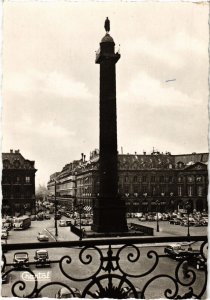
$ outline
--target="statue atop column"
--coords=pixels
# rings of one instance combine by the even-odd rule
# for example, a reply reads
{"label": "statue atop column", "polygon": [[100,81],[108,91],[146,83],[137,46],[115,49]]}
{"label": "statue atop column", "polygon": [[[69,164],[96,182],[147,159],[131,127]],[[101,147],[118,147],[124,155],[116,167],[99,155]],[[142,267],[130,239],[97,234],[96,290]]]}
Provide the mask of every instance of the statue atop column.
{"label": "statue atop column", "polygon": [[107,17],[104,24],[104,27],[107,33],[110,31],[110,20],[107,18],[109,17]]}

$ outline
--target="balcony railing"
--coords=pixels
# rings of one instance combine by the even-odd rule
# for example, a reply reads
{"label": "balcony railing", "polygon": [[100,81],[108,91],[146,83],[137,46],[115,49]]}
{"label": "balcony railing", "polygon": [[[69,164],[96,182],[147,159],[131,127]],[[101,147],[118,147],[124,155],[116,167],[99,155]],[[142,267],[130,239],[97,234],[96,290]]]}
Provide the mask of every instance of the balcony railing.
{"label": "balcony railing", "polygon": [[[175,299],[187,299],[192,298],[201,299],[206,297],[207,277],[207,270],[206,266],[207,258],[207,236],[192,236],[188,238],[183,236],[175,237],[165,237],[119,238],[110,239],[56,242],[40,243],[8,244],[2,245],[3,252],[2,279],[10,276],[9,289],[6,296],[24,297],[28,298],[49,297],[54,298],[59,288],[65,287],[74,297],[78,297],[75,288],[81,291],[81,298],[113,298],[118,299],[129,298],[156,299],[160,298]],[[34,249],[45,249],[53,252],[52,259],[50,261],[51,268],[42,270],[51,270],[51,278],[46,282],[40,277],[36,267],[36,261],[14,263],[11,250],[29,252],[31,256]],[[186,258],[183,251],[182,256],[177,255],[173,261],[164,250],[168,243],[172,244],[181,243],[188,248],[190,245],[199,250],[200,260],[203,260],[203,268],[198,270],[195,265],[188,263],[188,269],[185,268],[186,264]],[[6,285],[3,285],[3,296]],[[40,263],[44,265],[44,261]]]}

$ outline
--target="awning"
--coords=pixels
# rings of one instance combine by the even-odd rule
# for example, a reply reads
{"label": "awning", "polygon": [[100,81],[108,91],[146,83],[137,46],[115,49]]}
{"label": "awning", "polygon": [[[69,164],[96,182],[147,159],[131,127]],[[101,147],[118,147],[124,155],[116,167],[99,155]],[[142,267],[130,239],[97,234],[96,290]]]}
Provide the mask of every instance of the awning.
{"label": "awning", "polygon": [[92,209],[92,207],[90,206],[86,206],[82,209],[85,211],[90,212]]}

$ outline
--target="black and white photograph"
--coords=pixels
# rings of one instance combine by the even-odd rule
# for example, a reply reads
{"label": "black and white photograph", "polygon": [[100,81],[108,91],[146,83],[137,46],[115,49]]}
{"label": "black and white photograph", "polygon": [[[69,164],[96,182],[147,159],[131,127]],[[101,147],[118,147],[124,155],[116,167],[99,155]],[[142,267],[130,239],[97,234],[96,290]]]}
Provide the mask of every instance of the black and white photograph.
{"label": "black and white photograph", "polygon": [[209,1],[91,1],[37,0],[20,1],[6,0],[2,2],[1,76],[1,148],[2,154],[1,169],[1,246],[2,250],[1,273],[2,284],[1,297],[38,298],[157,299],[208,299],[207,277],[208,247],[208,172],[209,149],[208,145],[209,49]]}

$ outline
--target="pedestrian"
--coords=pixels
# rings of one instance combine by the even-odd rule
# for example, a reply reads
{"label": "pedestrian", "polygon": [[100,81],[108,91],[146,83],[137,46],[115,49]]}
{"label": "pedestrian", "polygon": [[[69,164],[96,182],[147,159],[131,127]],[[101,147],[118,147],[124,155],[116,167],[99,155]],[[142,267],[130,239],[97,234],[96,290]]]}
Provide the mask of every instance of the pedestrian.
{"label": "pedestrian", "polygon": [[190,277],[190,275],[188,273],[188,269],[189,265],[187,260],[185,260],[182,265],[183,277],[185,279]]}
{"label": "pedestrian", "polygon": [[85,237],[85,228],[82,228],[82,237]]}

